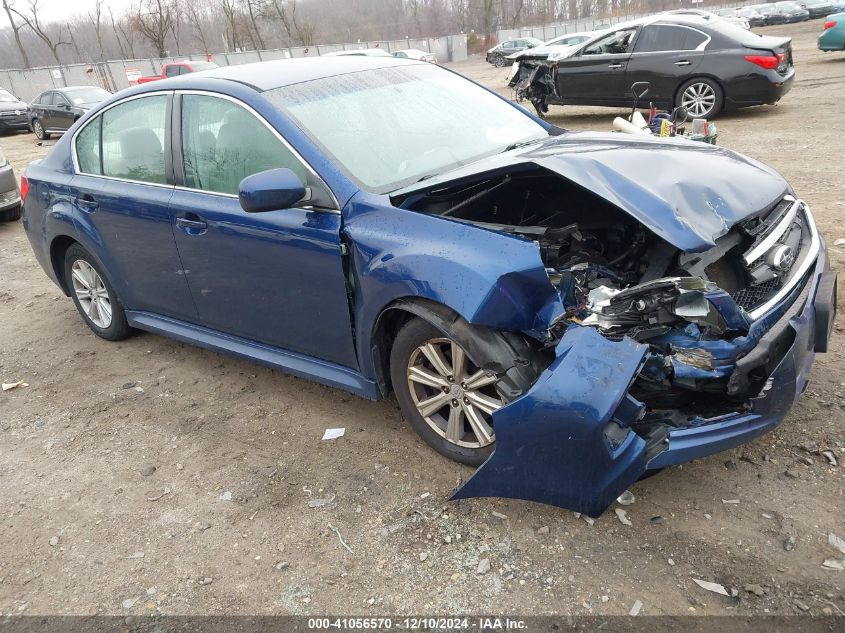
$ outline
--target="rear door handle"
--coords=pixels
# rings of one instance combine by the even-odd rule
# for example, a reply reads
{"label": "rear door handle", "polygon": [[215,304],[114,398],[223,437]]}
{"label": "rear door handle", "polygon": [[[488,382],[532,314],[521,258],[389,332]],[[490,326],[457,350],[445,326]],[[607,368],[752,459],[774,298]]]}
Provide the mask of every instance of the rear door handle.
{"label": "rear door handle", "polygon": [[625,64],[621,63],[612,63],[608,65],[608,68],[614,69],[623,68]]}
{"label": "rear door handle", "polygon": [[76,203],[78,207],[84,211],[92,212],[96,210],[99,206],[97,201],[92,195],[88,194],[82,194],[76,197]]}
{"label": "rear door handle", "polygon": [[691,62],[688,60],[683,60],[673,63],[677,66],[686,66],[691,65]]}

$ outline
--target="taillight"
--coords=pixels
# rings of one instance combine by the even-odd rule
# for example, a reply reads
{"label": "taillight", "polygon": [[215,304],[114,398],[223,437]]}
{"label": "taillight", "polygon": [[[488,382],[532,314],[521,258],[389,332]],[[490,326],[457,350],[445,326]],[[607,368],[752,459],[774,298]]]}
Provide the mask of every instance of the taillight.
{"label": "taillight", "polygon": [[838,24],[836,23],[838,22],[830,20],[832,21],[826,21],[823,26],[823,29],[826,30],[834,27]]}
{"label": "taillight", "polygon": [[746,55],[745,58],[748,61],[765,69],[775,69],[785,60],[785,54],[781,53],[773,55]]}
{"label": "taillight", "polygon": [[24,175],[22,175],[20,181],[20,193],[22,201],[25,201],[29,192],[29,183],[28,178]]}

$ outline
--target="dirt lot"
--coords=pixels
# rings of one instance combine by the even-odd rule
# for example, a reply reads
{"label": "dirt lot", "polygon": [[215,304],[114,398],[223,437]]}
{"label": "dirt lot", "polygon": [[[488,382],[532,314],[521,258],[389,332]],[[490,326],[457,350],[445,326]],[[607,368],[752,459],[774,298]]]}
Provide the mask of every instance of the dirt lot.
{"label": "dirt lot", "polygon": [[[835,333],[832,353],[818,357],[809,391],[779,429],[748,446],[663,472],[632,487],[637,501],[626,509],[633,525],[623,525],[611,510],[591,525],[567,511],[524,502],[483,499],[447,504],[448,492],[472,471],[439,457],[419,441],[391,402],[375,403],[153,335],[141,334],[117,344],[95,338],[37,265],[19,222],[0,226],[0,376],[5,383],[24,379],[30,385],[0,394],[3,537],[0,541],[0,610],[4,614],[234,613],[239,614],[408,613],[627,614],[638,599],[644,614],[841,614],[845,607],[845,572],[825,569],[820,564],[837,553],[826,544],[829,531],[845,538],[845,430],[845,335]],[[845,56],[815,50],[818,21],[768,30],[793,36],[798,81],[781,104],[722,116],[720,143],[778,167],[810,204],[829,243],[845,235],[841,121],[845,90]],[[607,130],[616,111],[604,109],[553,108],[553,120],[566,128]],[[18,170],[45,152],[29,134],[1,138],[0,144]],[[474,59],[455,68],[501,90],[505,72]],[[706,592],[693,579],[715,581],[739,592],[734,599]],[[808,442],[834,450],[839,467],[799,446]],[[346,437],[329,443],[320,440],[325,427],[346,426]],[[845,249],[832,247],[833,267],[842,271]],[[481,559],[490,559],[491,571],[476,573]]]}

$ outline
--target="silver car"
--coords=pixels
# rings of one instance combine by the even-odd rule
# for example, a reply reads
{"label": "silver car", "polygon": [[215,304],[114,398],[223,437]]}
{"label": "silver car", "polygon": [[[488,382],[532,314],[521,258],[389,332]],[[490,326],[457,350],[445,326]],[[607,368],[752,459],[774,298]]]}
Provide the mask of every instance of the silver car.
{"label": "silver car", "polygon": [[20,219],[21,215],[21,198],[17,180],[11,164],[9,164],[1,148],[0,150],[0,221],[11,221]]}

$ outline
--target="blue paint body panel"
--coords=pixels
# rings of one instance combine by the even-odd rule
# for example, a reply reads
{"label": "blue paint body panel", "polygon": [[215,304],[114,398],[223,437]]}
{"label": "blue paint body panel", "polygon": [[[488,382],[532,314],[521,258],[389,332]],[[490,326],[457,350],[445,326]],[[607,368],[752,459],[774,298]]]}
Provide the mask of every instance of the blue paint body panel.
{"label": "blue paint body panel", "polygon": [[[174,169],[166,185],[154,186],[75,174],[70,150],[74,131],[102,109],[91,110],[57,142],[47,157],[26,169],[31,187],[24,206],[24,226],[40,266],[61,286],[61,261],[54,261],[54,250],[69,239],[81,243],[102,266],[125,307],[132,326],[264,364],[372,399],[382,397],[374,353],[376,326],[385,310],[399,301],[418,298],[444,305],[471,324],[545,340],[550,326],[565,312],[562,299],[550,282],[535,242],[475,225],[394,207],[389,197],[362,191],[293,123],[261,94],[262,90],[331,75],[409,63],[390,59],[339,58],[253,65],[214,70],[147,84],[120,93],[100,108],[130,95],[181,89],[220,93],[247,104],[279,132],[326,184],[338,204],[338,209],[293,208],[252,214],[244,212],[236,198],[187,190]],[[646,470],[688,461],[748,441],[779,423],[805,387],[813,357],[815,289],[800,314],[791,320],[795,340],[750,411],[673,430],[662,452],[631,430],[644,410],[627,392],[639,370],[649,371],[647,347],[626,338],[614,343],[590,327],[571,326],[556,345],[554,360],[527,392],[494,413],[496,451],[454,495],[514,497],[567,507],[596,516]],[[704,251],[740,220],[766,209],[791,189],[772,169],[726,150],[684,141],[591,133],[566,133],[527,147],[511,150],[437,176],[399,193],[408,194],[515,168],[544,169],[605,199],[681,250]],[[694,330],[672,332],[664,342],[679,348],[706,348],[716,360],[715,374],[701,376],[694,367],[675,367],[690,380],[727,377],[738,355],[753,349],[786,308],[786,303],[749,326],[741,314],[726,315],[733,339],[703,342]],[[814,289],[825,266],[823,250],[811,281]],[[175,142],[164,147],[177,156]]]}

